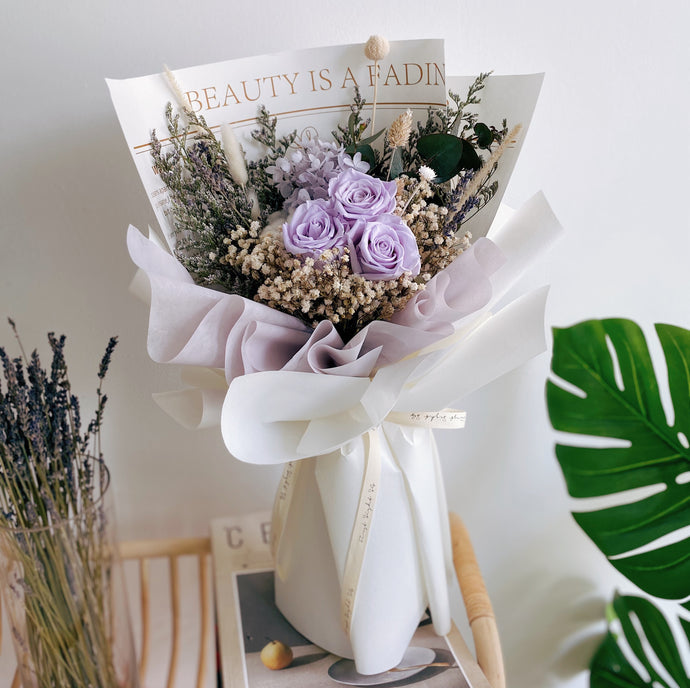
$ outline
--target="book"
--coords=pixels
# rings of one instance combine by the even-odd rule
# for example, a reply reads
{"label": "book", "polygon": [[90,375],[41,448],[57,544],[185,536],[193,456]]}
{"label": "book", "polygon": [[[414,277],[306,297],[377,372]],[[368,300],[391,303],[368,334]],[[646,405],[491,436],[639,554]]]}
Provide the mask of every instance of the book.
{"label": "book", "polygon": [[[489,684],[476,663],[455,624],[447,637],[436,636],[428,614],[422,619],[400,664],[392,670],[374,675],[362,675],[357,672],[353,661],[333,654],[316,646],[292,627],[274,604],[274,576],[270,545],[270,512],[215,519],[211,523],[211,539],[213,552],[219,670],[223,688],[322,688],[329,685],[373,686],[431,688],[490,688]],[[293,658],[287,667],[272,671],[261,659],[261,650],[272,641],[278,641],[291,650]]]}

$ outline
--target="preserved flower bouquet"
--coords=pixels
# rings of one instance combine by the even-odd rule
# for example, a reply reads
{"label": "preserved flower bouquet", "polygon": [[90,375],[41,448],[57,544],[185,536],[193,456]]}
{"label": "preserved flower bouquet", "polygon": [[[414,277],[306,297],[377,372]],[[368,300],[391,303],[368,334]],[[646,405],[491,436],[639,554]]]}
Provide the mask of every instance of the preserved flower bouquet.
{"label": "preserved flower bouquet", "polygon": [[[240,142],[239,127],[222,118],[213,124],[200,113],[200,90],[183,89],[184,72],[162,74],[171,101],[165,111],[168,132],[153,132],[149,147],[154,172],[168,200],[160,216],[169,226],[166,243],[130,227],[127,241],[132,260],[149,277],[151,305],[148,347],[153,360],[190,366],[189,389],[159,396],[159,404],[190,427],[218,420],[229,453],[246,462],[286,465],[275,499],[273,526],[277,604],[288,620],[314,643],[341,656],[354,657],[359,673],[375,674],[398,664],[424,611],[429,607],[437,634],[450,631],[448,584],[452,572],[445,492],[432,429],[463,427],[465,415],[453,408],[456,401],[544,349],[543,316],[546,289],[526,294],[497,309],[506,292],[559,232],[558,223],[539,194],[500,226],[492,222],[502,190],[500,167],[518,144],[528,122],[508,122],[501,112],[493,120],[479,115],[483,91],[493,77],[483,74],[470,82],[466,95],[446,90],[445,82],[433,83],[430,60],[405,58],[404,69],[394,61],[395,52],[419,48],[373,36],[358,53],[374,95],[370,104],[364,100],[352,46],[343,47],[352,79],[351,102],[330,134],[312,128],[281,132],[281,117],[259,105],[251,135]],[[382,100],[387,88],[407,85],[414,64],[443,100],[421,111],[417,103]],[[128,123],[117,85],[110,85],[127,136]],[[217,102],[217,90],[203,89],[209,108]],[[295,96],[300,71],[289,82]]]}

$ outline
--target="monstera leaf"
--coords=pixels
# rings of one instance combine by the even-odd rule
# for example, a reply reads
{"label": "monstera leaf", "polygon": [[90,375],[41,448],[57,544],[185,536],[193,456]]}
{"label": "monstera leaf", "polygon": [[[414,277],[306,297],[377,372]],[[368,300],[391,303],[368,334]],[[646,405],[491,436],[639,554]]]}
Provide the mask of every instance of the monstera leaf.
{"label": "monstera leaf", "polygon": [[[686,637],[682,642],[682,648],[678,648],[672,631],[662,612],[651,601],[635,596],[621,596],[615,598],[610,608],[608,633],[592,659],[590,681],[590,688],[642,688],[650,686],[673,688],[690,685],[690,678],[680,656],[690,654],[690,623],[682,618],[677,619]],[[630,660],[631,655],[636,661],[634,667]]]}
{"label": "monstera leaf", "polygon": [[572,513],[576,521],[619,571],[643,590],[657,597],[678,600],[690,597],[690,537],[686,530],[690,525],[690,333],[682,328],[660,324],[655,327],[665,358],[672,407],[671,419],[667,419],[647,344],[640,328],[628,319],[589,320],[566,329],[555,329],[552,365],[553,378],[547,384],[547,403],[552,424],[556,430],[581,435],[570,444],[557,444],[556,451],[571,497],[588,498],[615,495],[617,503],[593,510]]}

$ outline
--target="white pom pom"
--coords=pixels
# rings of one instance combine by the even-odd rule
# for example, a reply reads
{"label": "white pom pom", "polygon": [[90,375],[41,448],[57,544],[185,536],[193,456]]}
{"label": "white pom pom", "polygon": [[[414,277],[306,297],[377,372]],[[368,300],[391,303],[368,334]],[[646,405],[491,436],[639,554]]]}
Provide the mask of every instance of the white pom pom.
{"label": "white pom pom", "polygon": [[431,168],[427,166],[421,166],[419,169],[420,178],[428,182],[430,182],[437,176],[435,171]]}
{"label": "white pom pom", "polygon": [[365,54],[367,58],[376,61],[383,59],[390,51],[390,45],[387,39],[381,36],[373,35],[368,40],[365,45]]}

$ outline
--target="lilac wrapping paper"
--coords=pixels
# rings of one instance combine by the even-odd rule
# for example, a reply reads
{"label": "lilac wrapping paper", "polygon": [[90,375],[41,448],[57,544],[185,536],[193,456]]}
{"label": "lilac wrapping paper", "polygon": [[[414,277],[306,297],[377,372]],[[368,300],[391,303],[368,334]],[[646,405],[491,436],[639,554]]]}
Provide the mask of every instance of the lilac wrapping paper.
{"label": "lilac wrapping paper", "polygon": [[[179,263],[155,242],[130,227],[127,244],[133,260],[148,276],[152,295],[147,349],[155,361],[214,369],[198,375],[190,389],[158,396],[159,404],[186,426],[207,425],[219,419],[227,449],[238,459],[263,465],[303,460],[277,552],[276,592],[278,605],[294,626],[317,644],[342,656],[354,657],[359,672],[369,674],[387,670],[399,662],[425,608],[429,605],[437,634],[449,632],[448,578],[452,571],[444,489],[432,430],[386,421],[389,412],[440,411],[545,349],[543,320],[545,288],[517,298],[495,313],[492,308],[556,237],[561,228],[540,193],[485,239],[481,239],[436,277],[390,322],[374,322],[345,344],[329,321],[312,330],[295,318],[246,299],[197,286]],[[373,431],[381,438],[381,475],[349,631],[344,633],[337,607],[367,459],[366,434]]]}
{"label": "lilac wrapping paper", "polygon": [[372,370],[394,362],[454,333],[453,323],[476,312],[488,302],[491,294],[490,276],[505,262],[500,250],[488,239],[482,239],[431,280],[426,289],[415,295],[405,309],[395,314],[391,322],[375,321],[345,344],[330,321],[324,320],[313,330],[296,318],[240,296],[227,294],[196,285],[178,261],[155,242],[146,238],[131,225],[128,232],[128,247],[133,260],[148,276],[151,287],[151,308],[148,338],[148,351],[153,361],[224,369],[228,385],[238,376],[269,370],[297,371],[363,377],[370,375]]}

